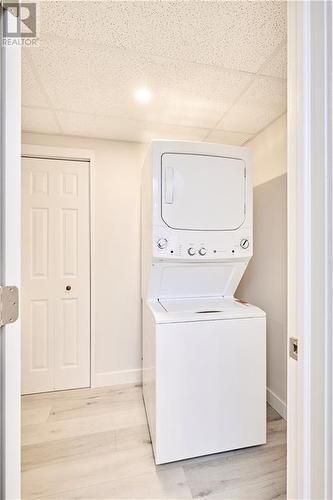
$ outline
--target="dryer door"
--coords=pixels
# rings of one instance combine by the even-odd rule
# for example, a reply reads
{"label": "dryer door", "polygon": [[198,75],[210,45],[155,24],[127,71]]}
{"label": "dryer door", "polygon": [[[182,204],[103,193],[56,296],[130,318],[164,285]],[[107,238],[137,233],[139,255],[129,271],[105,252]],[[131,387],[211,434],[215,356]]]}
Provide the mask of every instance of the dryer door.
{"label": "dryer door", "polygon": [[245,219],[245,212],[246,208],[245,201],[246,166],[243,160],[223,157],[203,155],[164,153],[162,157],[161,187],[162,201],[161,206],[162,218],[169,227],[182,230],[214,230],[218,231],[235,230],[241,226]]}

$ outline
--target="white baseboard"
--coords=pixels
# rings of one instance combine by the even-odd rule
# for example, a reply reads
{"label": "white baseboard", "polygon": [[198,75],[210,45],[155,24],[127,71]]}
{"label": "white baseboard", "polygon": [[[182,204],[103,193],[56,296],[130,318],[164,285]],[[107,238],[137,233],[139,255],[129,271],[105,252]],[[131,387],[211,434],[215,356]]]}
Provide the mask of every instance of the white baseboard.
{"label": "white baseboard", "polygon": [[125,384],[141,383],[142,379],[142,369],[134,369],[132,370],[128,370],[113,372],[98,373],[94,374],[93,381],[92,383],[93,387],[98,387],[113,386]]}
{"label": "white baseboard", "polygon": [[273,409],[277,411],[281,416],[284,420],[287,420],[287,407],[286,403],[279,398],[275,393],[268,388],[267,389],[267,401]]}

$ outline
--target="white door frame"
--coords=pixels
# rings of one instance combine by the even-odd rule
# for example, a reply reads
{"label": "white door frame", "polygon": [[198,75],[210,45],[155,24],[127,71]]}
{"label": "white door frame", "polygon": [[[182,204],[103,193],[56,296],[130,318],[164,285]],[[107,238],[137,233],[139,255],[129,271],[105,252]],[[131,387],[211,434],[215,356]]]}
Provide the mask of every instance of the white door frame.
{"label": "white door frame", "polygon": [[[1,46],[1,125],[0,208],[1,219],[0,226],[0,263],[1,285],[12,285],[20,287],[20,218],[21,214],[20,203],[20,187],[21,111],[21,51],[19,46]],[[20,371],[20,321],[13,323],[0,328],[1,383],[0,394],[1,427],[0,459],[1,466],[0,483],[0,498],[16,500],[20,498],[20,472],[21,468],[20,457],[21,431],[20,386],[21,382]],[[1,8],[1,35],[2,33],[2,16],[7,16],[7,22],[16,27],[17,20],[10,12]]]}
{"label": "white door frame", "polygon": [[290,1],[288,5],[288,67],[288,224],[288,258],[289,262],[288,281],[288,336],[298,338],[298,361],[288,357],[288,499],[332,499],[332,265],[332,210],[333,206],[332,191],[332,17],[330,1]]}
{"label": "white door frame", "polygon": [[75,149],[63,147],[53,147],[38,145],[22,144],[22,157],[39,158],[48,158],[60,160],[69,160],[89,162],[89,200],[90,228],[90,339],[90,383],[91,387],[96,387],[95,378],[95,303],[95,244],[94,195],[95,190],[94,179],[94,170],[95,156],[94,151],[82,149]]}

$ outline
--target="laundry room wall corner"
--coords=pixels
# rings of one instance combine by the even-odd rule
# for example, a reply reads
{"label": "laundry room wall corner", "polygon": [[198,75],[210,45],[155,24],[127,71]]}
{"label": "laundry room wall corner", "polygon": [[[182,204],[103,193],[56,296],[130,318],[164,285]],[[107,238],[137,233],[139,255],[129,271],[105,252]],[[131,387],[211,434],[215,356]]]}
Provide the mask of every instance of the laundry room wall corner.
{"label": "laundry room wall corner", "polygon": [[286,113],[245,145],[251,149],[253,154],[254,188],[253,194],[254,202],[254,255],[236,292],[236,296],[255,304],[262,308],[267,313],[267,400],[278,412],[282,417],[286,418],[287,410],[286,404],[287,398],[287,119]]}
{"label": "laundry room wall corner", "polygon": [[95,316],[94,324],[95,338],[92,382],[95,387],[141,382],[141,324],[140,301],[140,200],[141,170],[147,147],[145,144],[106,140],[27,133],[22,133],[22,140],[24,144],[62,148],[90,150],[94,152],[94,186],[92,192],[94,212],[94,247],[92,253],[94,274]]}

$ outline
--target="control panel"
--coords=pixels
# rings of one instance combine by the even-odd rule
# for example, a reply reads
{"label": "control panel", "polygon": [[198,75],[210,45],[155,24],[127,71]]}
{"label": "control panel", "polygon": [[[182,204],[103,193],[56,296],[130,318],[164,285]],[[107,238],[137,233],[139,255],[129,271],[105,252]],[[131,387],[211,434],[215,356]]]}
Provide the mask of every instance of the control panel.
{"label": "control panel", "polygon": [[175,231],[170,232],[166,231],[161,228],[155,228],[155,237],[153,241],[153,256],[158,259],[191,260],[217,260],[244,257],[248,257],[252,255],[252,235],[249,228],[242,228],[242,231],[235,232],[231,231],[220,234],[204,232],[204,235],[198,232],[192,232],[182,231],[175,235]]}

